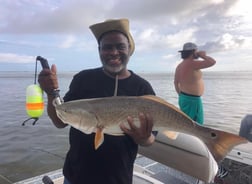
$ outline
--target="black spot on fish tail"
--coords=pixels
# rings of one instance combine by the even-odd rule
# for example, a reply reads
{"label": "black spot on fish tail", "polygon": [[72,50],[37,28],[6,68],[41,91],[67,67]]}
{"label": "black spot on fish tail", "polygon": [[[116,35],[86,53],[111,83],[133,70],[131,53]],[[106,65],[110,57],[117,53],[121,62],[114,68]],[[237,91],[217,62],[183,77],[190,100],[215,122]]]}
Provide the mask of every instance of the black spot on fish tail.
{"label": "black spot on fish tail", "polygon": [[214,132],[211,132],[211,136],[212,138],[216,138],[217,136],[218,135]]}
{"label": "black spot on fish tail", "polygon": [[244,138],[232,133],[226,132],[219,130],[215,130],[211,129],[210,132],[210,138],[208,138],[206,136],[204,141],[208,148],[210,152],[211,152],[217,163],[224,159],[227,154],[237,145],[244,143],[245,143],[249,142]]}

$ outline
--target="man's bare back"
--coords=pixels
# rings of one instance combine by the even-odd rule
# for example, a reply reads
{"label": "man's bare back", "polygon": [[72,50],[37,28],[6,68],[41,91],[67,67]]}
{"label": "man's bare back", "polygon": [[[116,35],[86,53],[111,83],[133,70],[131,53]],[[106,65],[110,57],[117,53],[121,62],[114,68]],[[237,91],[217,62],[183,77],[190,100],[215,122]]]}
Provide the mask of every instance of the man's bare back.
{"label": "man's bare back", "polygon": [[[200,96],[203,94],[204,90],[204,83],[202,77],[202,72],[199,70],[194,70],[191,66],[191,65],[190,61],[184,61],[178,65],[176,72],[176,76],[178,84],[178,93],[182,92],[193,95]],[[195,62],[194,60],[193,62]]]}
{"label": "man's bare back", "polygon": [[216,63],[216,61],[212,58],[208,56],[206,56],[206,52],[204,51],[195,51],[195,55],[196,55],[203,60],[194,59],[193,55],[185,59],[177,66],[175,74],[174,82],[175,88],[178,94],[182,92],[193,95],[200,96],[204,93],[204,83],[203,81],[201,69],[205,68],[210,67]]}

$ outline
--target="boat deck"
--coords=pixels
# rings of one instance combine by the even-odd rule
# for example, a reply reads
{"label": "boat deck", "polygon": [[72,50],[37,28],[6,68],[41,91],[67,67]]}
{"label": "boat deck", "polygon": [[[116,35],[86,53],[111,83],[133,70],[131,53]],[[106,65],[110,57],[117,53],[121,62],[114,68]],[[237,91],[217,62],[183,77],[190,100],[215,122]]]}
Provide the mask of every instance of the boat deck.
{"label": "boat deck", "polygon": [[[198,179],[194,178],[179,171],[173,169],[154,161],[143,156],[139,154],[136,160],[135,164],[134,173],[133,184],[168,184],[172,183],[181,184],[195,184],[199,182]],[[17,182],[14,184],[43,184],[43,177],[46,176],[53,180],[54,184],[63,184],[63,179],[62,170],[60,169],[55,171],[54,171],[40,175],[36,177]]]}
{"label": "boat deck", "polygon": [[[173,183],[180,184],[199,184],[203,182],[193,177],[159,163],[141,155],[138,155],[135,164],[135,169],[133,181],[133,184],[169,184]],[[225,181],[231,184],[252,184],[252,166],[245,163],[234,160],[232,154],[239,153],[234,149],[227,158],[223,160],[222,165],[230,173],[224,178],[220,181]],[[61,169],[54,171],[32,178],[28,179],[15,183],[16,184],[43,184],[42,180],[44,176],[48,176],[53,180],[54,184],[63,184],[63,179],[62,170]],[[4,181],[2,183],[0,178],[0,184],[10,184],[10,182]],[[240,150],[239,151],[240,158],[241,160],[241,155],[247,155]],[[252,158],[248,158],[250,163],[252,162]],[[144,176],[147,179],[143,179]],[[232,157],[232,159],[229,158]]]}
{"label": "boat deck", "polygon": [[[180,184],[202,184],[205,183],[191,176],[167,166],[150,159],[140,154],[138,154],[135,164],[134,173],[133,184],[169,184],[173,183]],[[226,176],[220,178],[220,182],[214,182],[217,184],[224,182],[231,184],[252,184],[252,143],[247,144],[242,144],[235,147],[220,164],[227,172]],[[39,176],[20,181],[14,184],[43,184],[42,179],[45,176],[47,176],[53,180],[55,184],[62,184],[63,180],[62,169],[53,171]],[[0,184],[8,184],[13,183],[2,176],[0,179]],[[169,155],[167,152],[167,158]]]}

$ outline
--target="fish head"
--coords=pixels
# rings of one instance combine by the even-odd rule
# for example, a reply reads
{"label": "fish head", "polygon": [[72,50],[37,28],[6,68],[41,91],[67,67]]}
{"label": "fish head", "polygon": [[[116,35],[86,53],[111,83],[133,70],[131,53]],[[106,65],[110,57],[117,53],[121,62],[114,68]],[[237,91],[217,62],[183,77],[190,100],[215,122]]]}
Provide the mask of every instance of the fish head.
{"label": "fish head", "polygon": [[57,115],[63,122],[72,126],[79,129],[88,130],[86,129],[90,130],[90,128],[95,127],[97,126],[98,122],[96,115],[91,110],[87,109],[79,108],[75,106],[72,106],[72,104],[65,103],[57,106],[56,107],[56,111]]}

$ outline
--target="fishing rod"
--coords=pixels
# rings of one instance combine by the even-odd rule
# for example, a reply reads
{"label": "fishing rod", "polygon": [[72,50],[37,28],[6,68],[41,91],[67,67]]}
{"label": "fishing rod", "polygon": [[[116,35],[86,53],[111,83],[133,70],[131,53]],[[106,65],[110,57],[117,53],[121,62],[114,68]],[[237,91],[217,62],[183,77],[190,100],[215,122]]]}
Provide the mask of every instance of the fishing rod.
{"label": "fishing rod", "polygon": [[[60,93],[59,95],[60,90],[58,89],[54,89],[52,94],[54,97],[54,104],[58,105],[62,104],[63,101],[60,97]],[[41,65],[43,69],[50,69],[47,59],[44,58],[40,56],[37,56],[36,60],[39,61],[40,61]]]}

